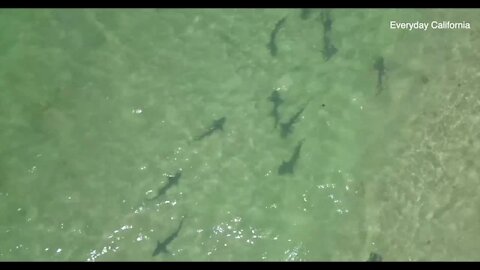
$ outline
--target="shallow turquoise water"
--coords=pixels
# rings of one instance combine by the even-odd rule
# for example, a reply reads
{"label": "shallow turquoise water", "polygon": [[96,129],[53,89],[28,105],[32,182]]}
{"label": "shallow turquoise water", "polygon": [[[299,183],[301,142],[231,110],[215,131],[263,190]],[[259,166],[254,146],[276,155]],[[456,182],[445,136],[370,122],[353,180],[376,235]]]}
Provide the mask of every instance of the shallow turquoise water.
{"label": "shallow turquoise water", "polygon": [[[323,56],[322,10],[313,11],[310,18],[302,20],[300,10],[287,9],[257,10],[181,10],[1,10],[0,15],[2,38],[0,42],[0,140],[0,260],[362,260],[366,260],[370,252],[381,253],[385,260],[476,260],[479,240],[474,230],[479,224],[477,186],[478,118],[476,52],[478,10],[332,10],[331,40],[338,50],[327,62]],[[390,20],[434,20],[470,20],[472,30],[428,31],[395,31],[388,28]],[[280,122],[284,122],[308,103],[289,137],[283,139],[271,116],[272,104],[267,99],[277,89],[284,101],[279,108]],[[289,158],[300,140],[305,139],[293,175],[278,175],[278,166]],[[382,55],[387,65],[385,89],[377,95],[374,61]],[[179,183],[156,200],[149,200],[167,181],[167,175],[183,170]],[[151,255],[157,243],[174,233],[183,217],[184,222],[177,236],[168,246],[169,254]],[[199,141],[193,141],[219,117],[226,117],[225,129]],[[273,57],[266,46],[277,21],[286,16],[286,22],[275,37],[279,55]]]}

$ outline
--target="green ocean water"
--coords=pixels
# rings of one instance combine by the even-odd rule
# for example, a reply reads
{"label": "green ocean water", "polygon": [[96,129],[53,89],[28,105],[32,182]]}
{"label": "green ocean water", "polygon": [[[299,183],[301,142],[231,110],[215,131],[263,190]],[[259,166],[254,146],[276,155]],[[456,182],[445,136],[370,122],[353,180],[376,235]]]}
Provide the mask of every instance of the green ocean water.
{"label": "green ocean water", "polygon": [[[348,261],[365,261],[373,251],[387,261],[478,260],[480,247],[479,182],[480,119],[479,64],[480,10],[377,9],[373,10],[315,9],[306,14],[298,9],[84,9],[49,9],[27,10],[2,9],[0,17],[0,260],[30,261]],[[392,30],[389,22],[435,21],[468,22],[471,29]],[[284,102],[278,106],[279,123],[285,123],[304,107],[287,138],[281,137],[281,126],[275,127],[270,96],[276,90]],[[279,174],[279,166],[290,159],[298,143],[303,142],[292,174]],[[151,200],[177,171],[182,171],[181,179],[161,196]],[[209,129],[215,119],[226,118],[223,128],[200,140],[194,140]],[[378,86],[378,71],[375,64],[382,56],[385,66],[381,90]],[[172,236],[165,252],[153,256],[156,245]],[[337,51],[325,58],[326,38]],[[271,41],[275,43],[277,54],[272,52]]]}

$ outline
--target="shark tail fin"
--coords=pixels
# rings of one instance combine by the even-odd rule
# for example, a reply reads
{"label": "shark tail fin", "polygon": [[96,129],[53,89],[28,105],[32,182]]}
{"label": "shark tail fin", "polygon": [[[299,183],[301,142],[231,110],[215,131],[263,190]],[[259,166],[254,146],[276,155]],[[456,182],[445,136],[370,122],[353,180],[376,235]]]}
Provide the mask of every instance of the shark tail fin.
{"label": "shark tail fin", "polygon": [[278,170],[278,174],[280,175],[293,174],[293,169],[288,162],[283,161]]}
{"label": "shark tail fin", "polygon": [[157,241],[157,246],[153,252],[152,255],[152,257],[154,257],[162,253],[167,254],[169,254],[169,252],[164,244],[163,246],[161,242],[160,244],[160,241]]}

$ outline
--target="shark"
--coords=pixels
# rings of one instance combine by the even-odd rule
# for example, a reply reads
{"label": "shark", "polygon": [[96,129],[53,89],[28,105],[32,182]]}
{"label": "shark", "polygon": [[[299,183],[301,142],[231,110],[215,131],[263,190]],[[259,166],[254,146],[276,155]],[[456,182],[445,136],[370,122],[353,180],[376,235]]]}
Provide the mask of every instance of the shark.
{"label": "shark", "polygon": [[166,185],[159,189],[159,190],[156,196],[149,200],[154,200],[164,195],[172,186],[177,185],[178,185],[179,179],[181,178],[182,172],[183,171],[179,170],[175,173],[175,175],[168,176],[167,179],[168,181]]}
{"label": "shark", "polygon": [[184,219],[186,218],[182,218],[182,219],[176,230],[171,234],[164,240],[160,242],[160,241],[157,240],[156,248],[154,250],[152,254],[152,257],[154,257],[162,253],[166,254],[170,254],[170,251],[168,250],[168,246],[171,242],[177,238],[180,231],[183,225]]}
{"label": "shark", "polygon": [[330,11],[326,10],[321,13],[320,18],[321,19],[324,31],[324,36],[328,34],[329,34],[332,29],[333,21],[330,14]]}
{"label": "shark", "polygon": [[293,126],[298,120],[298,119],[305,109],[308,104],[307,102],[299,111],[297,111],[287,122],[281,123],[280,122],[281,131],[280,129],[280,134],[282,138],[286,138],[289,134],[291,134],[293,130]]}
{"label": "shark", "polygon": [[376,60],[373,67],[377,72],[378,76],[377,77],[377,91],[376,95],[379,95],[383,90],[384,86],[384,82],[386,74],[386,70],[384,58],[381,56],[376,59]]}
{"label": "shark", "polygon": [[216,131],[223,131],[223,127],[226,121],[226,117],[223,117],[213,121],[212,125],[209,128],[209,129],[195,139],[197,141],[201,140],[211,135]]}
{"label": "shark", "polygon": [[278,173],[279,175],[292,174],[294,173],[294,169],[297,162],[300,156],[300,152],[305,139],[302,139],[297,145],[295,148],[293,153],[290,159],[282,162],[278,169]]}
{"label": "shark", "polygon": [[302,20],[306,20],[310,18],[313,10],[308,8],[302,8],[301,10],[300,17]]}
{"label": "shark", "polygon": [[380,254],[373,252],[371,252],[367,261],[368,262],[381,262],[383,258],[382,257]]}
{"label": "shark", "polygon": [[333,44],[331,40],[331,33],[332,29],[333,21],[330,14],[330,11],[323,11],[321,14],[320,18],[323,26],[323,39],[324,41],[322,53],[323,53],[324,60],[327,61],[331,58],[336,54],[338,50]]}
{"label": "shark", "polygon": [[274,127],[275,129],[278,125],[280,118],[278,110],[279,106],[284,102],[282,98],[280,96],[279,91],[275,90],[274,90],[268,99],[270,101],[273,103],[273,108],[270,114],[274,119]]}
{"label": "shark", "polygon": [[275,57],[278,53],[278,48],[276,43],[276,39],[279,32],[284,26],[286,22],[286,17],[284,17],[278,21],[275,25],[275,26],[270,35],[270,40],[267,45],[268,50],[269,49],[271,56]]}

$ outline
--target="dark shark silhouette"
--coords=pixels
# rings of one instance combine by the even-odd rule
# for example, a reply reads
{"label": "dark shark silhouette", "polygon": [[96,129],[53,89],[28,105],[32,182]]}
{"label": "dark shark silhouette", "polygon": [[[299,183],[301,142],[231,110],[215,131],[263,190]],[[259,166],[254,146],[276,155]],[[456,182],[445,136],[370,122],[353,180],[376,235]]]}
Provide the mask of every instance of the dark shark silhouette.
{"label": "dark shark silhouette", "polygon": [[380,254],[373,252],[371,252],[367,261],[368,262],[381,262],[383,258],[382,257]]}
{"label": "dark shark silhouette", "polygon": [[280,165],[278,169],[278,173],[279,175],[292,174],[294,173],[294,169],[300,155],[301,148],[305,139],[302,139],[297,145],[291,157],[288,161],[283,161],[281,165]]}
{"label": "dark shark silhouette", "polygon": [[267,48],[269,49],[271,56],[276,57],[278,53],[278,48],[276,43],[276,39],[279,32],[284,25],[286,21],[286,17],[284,17],[278,21],[275,26],[271,33],[269,43],[267,44]]}
{"label": "dark shark silhouette", "polygon": [[324,46],[322,52],[325,61],[331,60],[330,59],[337,53],[338,49],[333,45],[329,36],[324,36]]}
{"label": "dark shark silhouette", "polygon": [[210,128],[205,132],[199,136],[194,140],[198,141],[201,140],[211,135],[216,131],[223,131],[223,127],[226,121],[226,117],[222,117],[222,118],[213,121],[213,122]]}
{"label": "dark shark silhouette", "polygon": [[180,179],[182,174],[181,170],[178,170],[175,175],[171,176],[168,176],[167,179],[168,180],[167,184],[160,189],[159,190],[156,196],[149,200],[154,200],[160,197],[166,193],[168,189],[175,185],[178,185],[179,179]]}
{"label": "dark shark silhouette", "polygon": [[157,244],[152,254],[152,257],[159,255],[161,253],[170,254],[170,253],[167,247],[175,238],[177,238],[180,231],[183,225],[183,222],[185,218],[182,218],[179,225],[175,231],[163,241],[161,242],[157,240]]}
{"label": "dark shark silhouette", "polygon": [[281,131],[280,129],[280,134],[282,138],[286,138],[293,130],[293,125],[297,122],[299,117],[303,112],[308,104],[309,103],[307,103],[285,123],[280,123]]}
{"label": "dark shark silhouette", "polygon": [[321,13],[320,18],[322,22],[324,32],[324,36],[325,35],[329,34],[332,29],[333,21],[331,17],[330,11],[326,10]]}
{"label": "dark shark silhouette", "polygon": [[320,18],[322,22],[323,28],[323,36],[324,44],[322,52],[323,54],[324,60],[328,61],[329,59],[335,55],[338,50],[332,43],[331,38],[331,33],[333,21],[330,14],[330,11],[324,11],[323,13],[322,11]]}
{"label": "dark shark silhouette", "polygon": [[377,58],[374,65],[374,69],[376,70],[378,74],[377,83],[377,91],[376,95],[378,95],[383,91],[384,85],[384,81],[386,74],[386,69],[384,61],[384,58],[381,56]]}
{"label": "dark shark silhouette", "polygon": [[283,103],[283,99],[280,96],[279,91],[275,90],[274,90],[268,99],[270,101],[273,103],[273,108],[270,114],[274,119],[274,127],[276,128],[278,125],[280,118],[278,110],[279,106]]}
{"label": "dark shark silhouette", "polygon": [[310,18],[313,10],[308,8],[303,8],[302,7],[300,16],[302,20],[306,20]]}

